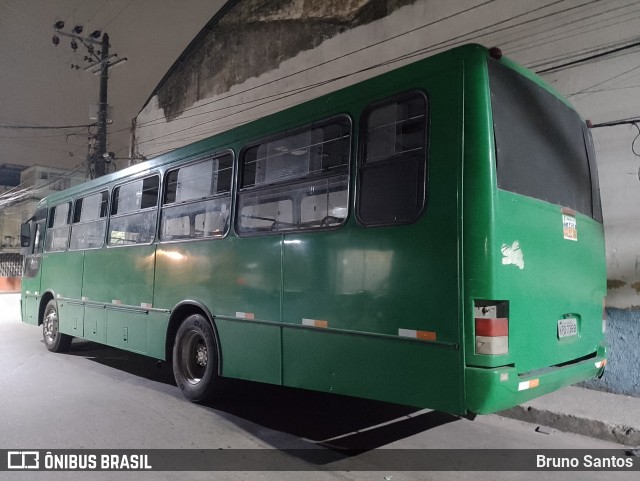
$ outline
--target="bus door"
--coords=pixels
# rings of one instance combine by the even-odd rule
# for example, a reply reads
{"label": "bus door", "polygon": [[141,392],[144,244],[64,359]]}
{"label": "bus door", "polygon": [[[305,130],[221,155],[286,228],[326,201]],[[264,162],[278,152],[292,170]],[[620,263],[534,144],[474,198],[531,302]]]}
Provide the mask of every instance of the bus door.
{"label": "bus door", "polygon": [[46,208],[38,208],[33,218],[22,226],[24,233],[21,237],[22,252],[24,256],[24,263],[22,281],[23,304],[22,305],[22,320],[31,324],[38,325],[39,304],[41,296],[41,275],[42,253],[44,240],[46,221]]}
{"label": "bus door", "polygon": [[91,329],[88,336],[106,344],[146,354],[148,348],[147,343],[148,325],[153,298],[156,247],[153,243],[155,237],[159,183],[159,175],[153,175],[125,183],[114,188],[112,194],[111,215],[107,232],[107,246],[101,249],[86,251],[82,295],[87,307],[87,324]]}
{"label": "bus door", "polygon": [[51,290],[56,296],[60,332],[74,336],[83,336],[83,308],[81,299],[82,277],[84,254],[80,252],[69,251],[69,237],[72,212],[72,201],[65,201],[49,207],[46,236],[44,248],[42,272],[42,289]]}

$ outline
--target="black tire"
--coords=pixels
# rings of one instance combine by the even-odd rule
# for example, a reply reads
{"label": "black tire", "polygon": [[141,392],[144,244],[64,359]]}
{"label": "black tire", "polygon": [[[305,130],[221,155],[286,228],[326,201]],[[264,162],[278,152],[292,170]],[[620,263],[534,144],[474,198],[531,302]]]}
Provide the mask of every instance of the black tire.
{"label": "black tire", "polygon": [[69,350],[73,337],[69,335],[61,333],[59,330],[59,320],[57,308],[57,304],[54,300],[50,300],[45,308],[42,321],[44,343],[47,349],[52,352],[64,352]]}
{"label": "black tire", "polygon": [[182,391],[185,397],[193,402],[200,402],[210,399],[218,386],[219,379],[218,372],[218,355],[213,327],[207,319],[199,314],[193,314],[184,320],[177,331],[174,343],[172,364],[174,375],[177,385]]}

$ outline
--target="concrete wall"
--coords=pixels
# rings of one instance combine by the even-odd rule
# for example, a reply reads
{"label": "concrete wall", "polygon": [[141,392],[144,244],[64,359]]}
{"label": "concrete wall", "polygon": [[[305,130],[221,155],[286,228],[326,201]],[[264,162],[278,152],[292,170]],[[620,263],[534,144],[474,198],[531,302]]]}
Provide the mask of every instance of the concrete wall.
{"label": "concrete wall", "polygon": [[[493,2],[458,0],[354,0],[344,1],[298,0],[275,0],[268,2],[244,0],[207,34],[198,49],[180,65],[143,108],[136,120],[134,151],[149,158],[289,106],[409,62],[469,42],[500,46],[505,54],[536,72],[623,43],[624,38],[635,42],[640,20],[633,12],[633,2],[618,0],[589,3],[497,0]],[[611,344],[611,362],[599,388],[640,395],[637,381],[640,317],[640,217],[636,211],[640,205],[639,161],[630,148],[637,131],[631,126],[593,129],[599,166],[606,235],[610,317],[608,338]],[[583,117],[597,123],[640,115],[640,93],[633,61],[623,54],[602,58],[584,65],[568,67],[542,76],[572,101]]]}

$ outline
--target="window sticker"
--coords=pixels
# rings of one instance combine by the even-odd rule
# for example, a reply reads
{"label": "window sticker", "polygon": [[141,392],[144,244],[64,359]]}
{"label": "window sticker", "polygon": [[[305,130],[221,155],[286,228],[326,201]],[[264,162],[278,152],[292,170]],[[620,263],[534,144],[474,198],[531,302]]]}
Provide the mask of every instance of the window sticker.
{"label": "window sticker", "polygon": [[563,231],[564,239],[569,240],[576,241],[578,240],[577,223],[575,215],[563,213],[562,215],[563,221]]}

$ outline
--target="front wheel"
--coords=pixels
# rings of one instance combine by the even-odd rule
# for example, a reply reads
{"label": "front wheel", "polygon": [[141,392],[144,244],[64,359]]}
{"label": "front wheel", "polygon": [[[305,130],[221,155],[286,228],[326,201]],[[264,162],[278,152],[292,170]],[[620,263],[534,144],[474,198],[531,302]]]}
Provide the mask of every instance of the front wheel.
{"label": "front wheel", "polygon": [[48,302],[45,308],[42,325],[43,329],[43,337],[46,348],[50,351],[55,352],[64,352],[68,350],[71,344],[73,337],[62,333],[59,330],[59,320],[56,301],[52,300]]}
{"label": "front wheel", "polygon": [[176,383],[186,397],[193,402],[200,402],[211,398],[217,385],[218,377],[217,371],[218,363],[217,352],[213,328],[206,318],[199,314],[193,314],[184,320],[177,332],[173,348],[173,370]]}

